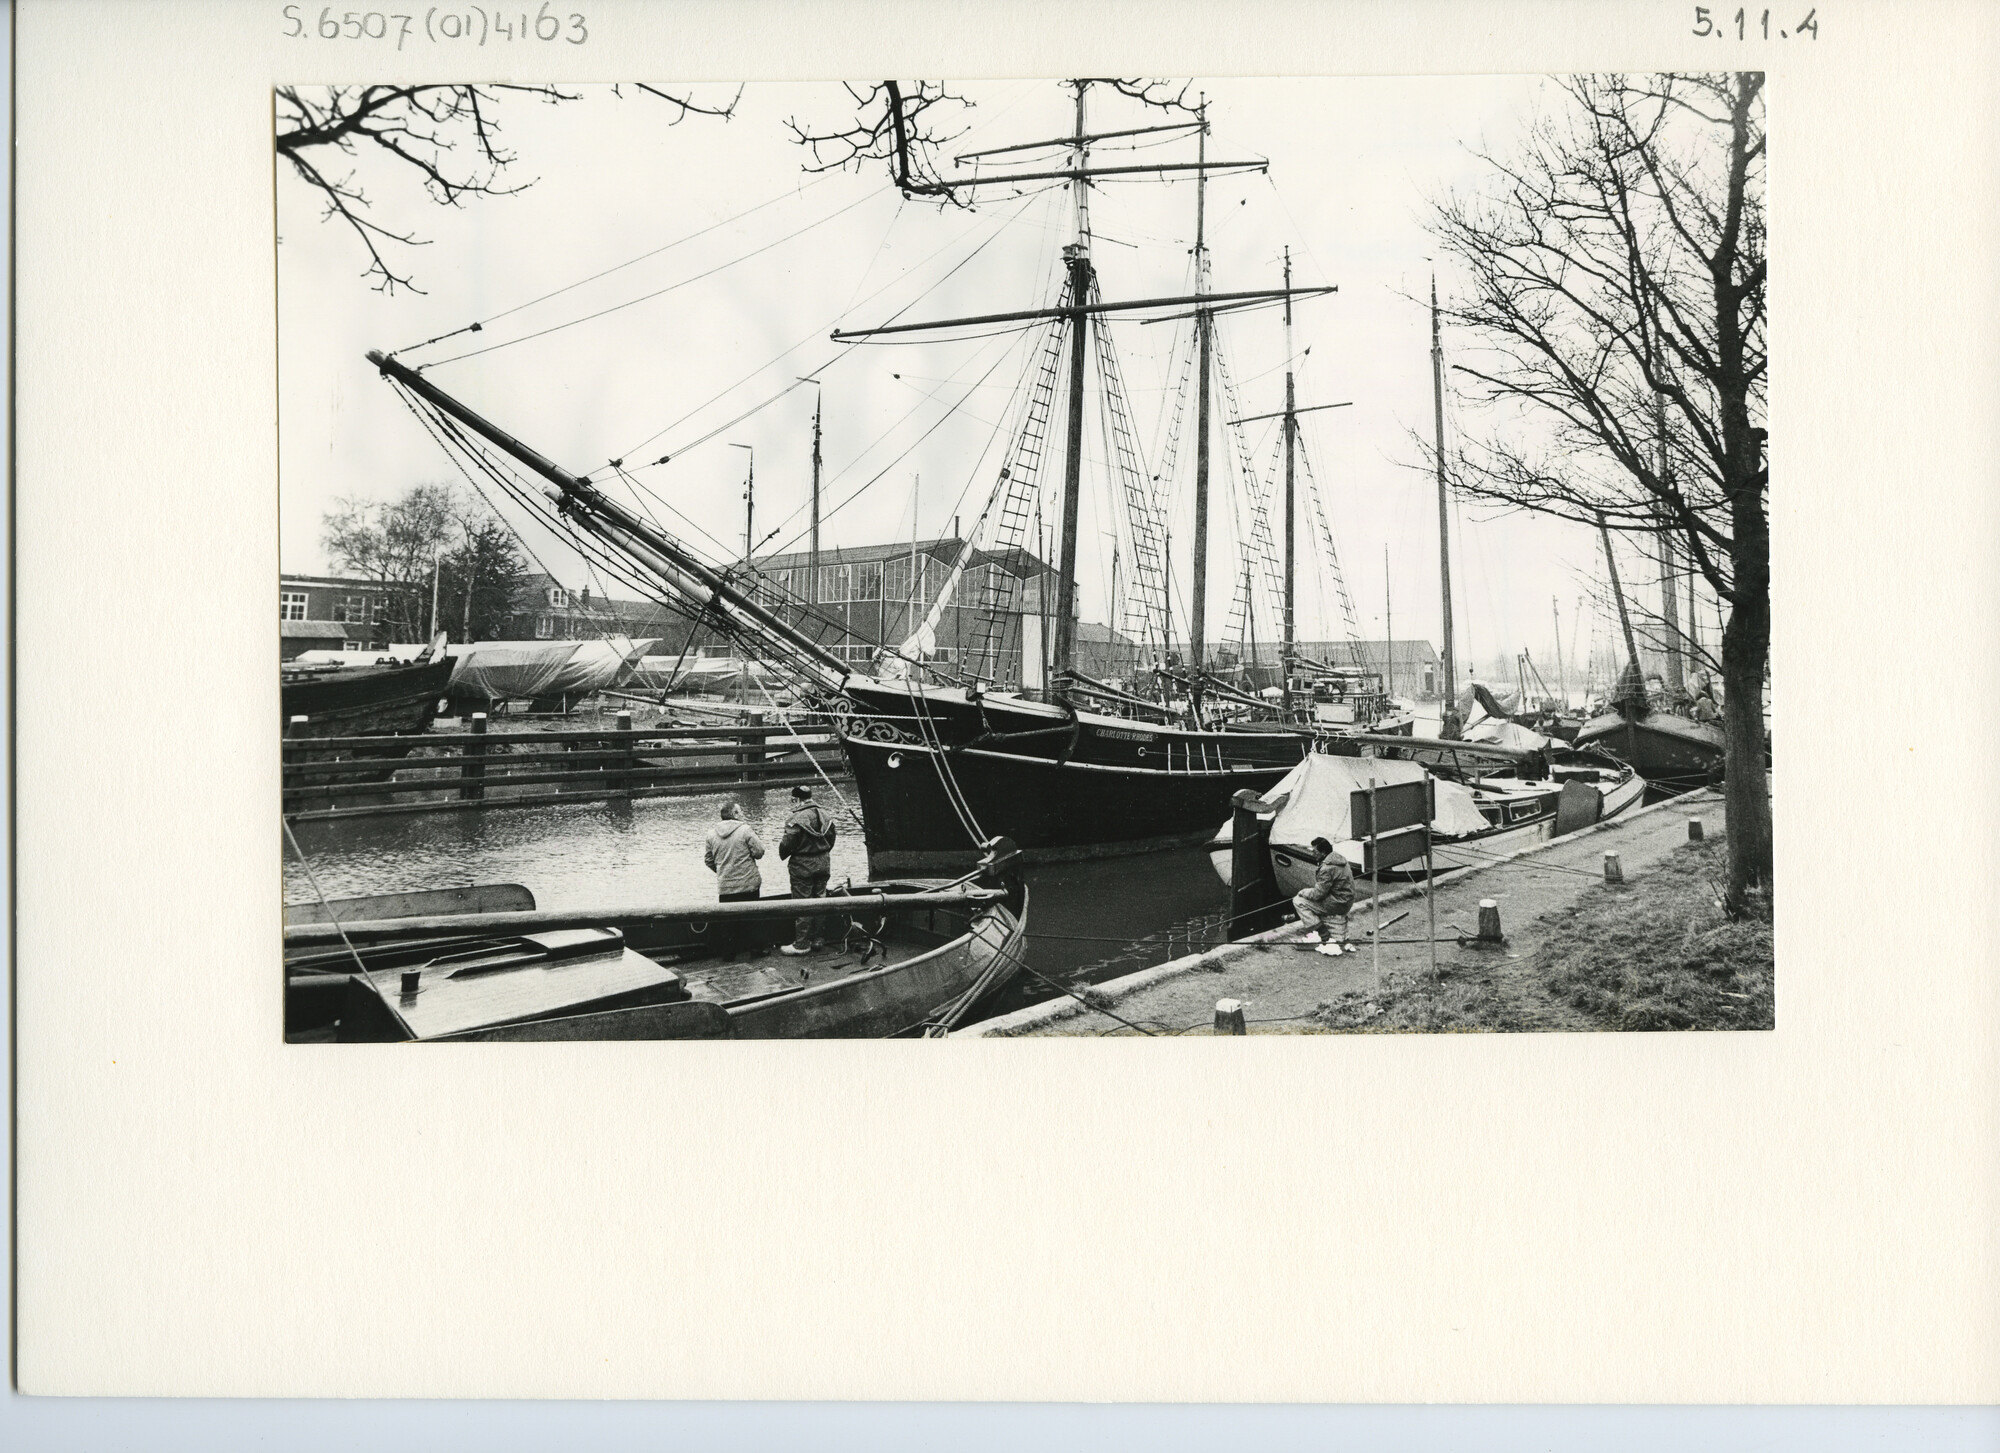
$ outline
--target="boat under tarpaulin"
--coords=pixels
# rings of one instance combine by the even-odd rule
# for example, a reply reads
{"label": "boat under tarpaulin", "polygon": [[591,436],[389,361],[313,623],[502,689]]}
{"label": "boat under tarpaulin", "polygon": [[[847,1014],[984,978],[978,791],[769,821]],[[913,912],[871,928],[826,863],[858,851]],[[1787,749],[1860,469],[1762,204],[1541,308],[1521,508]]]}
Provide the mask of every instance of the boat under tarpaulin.
{"label": "boat under tarpaulin", "polygon": [[[1350,757],[1317,752],[1305,757],[1265,799],[1282,803],[1271,826],[1272,843],[1309,844],[1314,837],[1325,837],[1337,844],[1353,840],[1350,817],[1353,792],[1423,780],[1429,774],[1420,763],[1372,757]],[[1488,828],[1471,791],[1455,782],[1437,781],[1432,830],[1439,837],[1472,835]]]}
{"label": "boat under tarpaulin", "polygon": [[[1545,776],[1534,778],[1495,775],[1470,786],[1435,775],[1433,831],[1435,865],[1441,870],[1473,865],[1614,816],[1639,802],[1647,782],[1632,770],[1585,753],[1571,752],[1537,738],[1554,762]],[[1422,762],[1316,752],[1303,760],[1264,800],[1279,804],[1268,833],[1275,880],[1287,897],[1311,883],[1320,858],[1309,844],[1323,836],[1354,862],[1362,857],[1351,826],[1352,793],[1422,780],[1428,771]],[[1208,842],[1211,863],[1226,885],[1233,879],[1233,815]],[[1387,880],[1421,877],[1421,863],[1382,873]]]}
{"label": "boat under tarpaulin", "polygon": [[486,641],[454,648],[458,664],[452,675],[449,695],[458,700],[483,701],[576,699],[621,684],[655,643],[656,639],[633,640],[622,635],[597,640],[532,642]]}
{"label": "boat under tarpaulin", "polygon": [[783,677],[762,663],[735,657],[704,657],[686,661],[676,657],[650,656],[638,662],[631,684],[641,689],[695,695],[720,695],[735,698],[762,700],[766,691],[774,695],[789,693],[790,687]]}

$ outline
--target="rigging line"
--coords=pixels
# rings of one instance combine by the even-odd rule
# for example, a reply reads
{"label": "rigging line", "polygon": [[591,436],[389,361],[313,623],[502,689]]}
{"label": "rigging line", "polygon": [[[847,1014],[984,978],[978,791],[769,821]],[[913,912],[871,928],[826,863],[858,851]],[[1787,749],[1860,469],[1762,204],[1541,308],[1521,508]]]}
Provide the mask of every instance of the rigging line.
{"label": "rigging line", "polygon": [[[505,523],[536,565],[551,579],[558,578],[527,539],[488,496],[460,459],[461,452],[558,541],[562,544],[566,524],[549,511],[525,484],[505,473],[457,429],[455,422],[439,414],[436,419],[458,443],[457,451],[421,414],[417,415],[489,510]],[[602,558],[605,571],[672,613],[687,617],[686,606],[666,600],[653,584],[636,576],[628,565],[620,570],[608,555]],[[571,539],[570,546],[590,566],[584,551]]]}
{"label": "rigging line", "polygon": [[[966,399],[962,398],[948,409],[899,455],[832,508],[821,514],[822,525],[895,467],[956,413]],[[1008,353],[1003,352],[980,380],[991,376],[1008,357]],[[777,553],[786,553],[792,545],[796,544],[801,535],[793,535],[785,548]]]}
{"label": "rigging line", "polygon": [[[803,754],[837,800],[855,828],[866,830],[860,813],[822,766],[811,748],[805,748]],[[779,700],[755,673],[749,673],[753,683],[764,696],[795,738],[802,734]]]}
{"label": "rigging line", "polygon": [[[823,334],[858,303],[870,301],[912,276],[961,241],[964,237],[953,237],[910,269],[888,281],[864,298],[854,300],[825,323],[818,325],[775,358],[758,367],[692,410],[623,451],[621,458],[641,450]],[[890,322],[900,317],[967,264],[1015,223],[1033,202],[1002,218],[984,240],[948,271],[891,315]],[[853,349],[842,349],[804,376],[809,380],[815,380],[835,364],[852,355]],[[792,384],[774,398],[789,392]]]}
{"label": "rigging line", "polygon": [[515,338],[435,361],[427,367],[441,366],[486,354],[552,334],[597,319],[689,286],[774,249],[844,215],[880,195],[871,191],[843,207],[761,247],[680,281],[618,304]]}
{"label": "rigging line", "polygon": [[380,990],[372,974],[349,938],[344,927],[319,883],[307,858],[294,835],[291,822],[281,815],[281,825],[321,905],[338,932],[342,942],[372,989],[379,994]]}
{"label": "rigging line", "polygon": [[[978,384],[984,383],[1012,354],[1012,348],[999,352],[992,364],[970,388],[965,389],[958,400],[949,406],[939,418],[892,460],[832,508],[822,513],[822,524],[894,468],[969,401]],[[884,433],[882,439],[913,417],[926,403],[934,400],[936,396],[934,392],[914,406]],[[788,553],[803,535],[794,534],[774,553]],[[778,525],[779,531],[797,518],[806,506],[799,506]],[[830,484],[842,477],[855,466],[851,464],[840,472]],[[856,463],[870,451],[865,450],[856,459]]]}
{"label": "rigging line", "polygon": [[467,326],[394,351],[400,353],[407,353],[470,331],[483,331],[484,327],[503,318],[637,264],[745,218],[787,199],[799,197],[830,178],[830,172],[802,185],[796,185],[743,211],[579,280],[494,314]]}
{"label": "rigging line", "polygon": [[899,196],[897,208],[885,228],[877,247],[856,283],[855,288],[843,308],[844,312],[853,307],[862,288],[879,263],[892,235],[906,208],[909,200],[908,196]]}
{"label": "rigging line", "polygon": [[1261,174],[1286,217],[1292,224],[1293,234],[1298,240],[1301,248],[1317,270],[1322,283],[1330,282],[1330,274],[1311,249],[1306,230],[1301,226],[1289,207],[1269,170]]}
{"label": "rigging line", "polygon": [[975,847],[987,840],[945,759],[946,749],[915,679],[905,676],[905,686],[919,724],[919,735],[923,738],[948,801]]}
{"label": "rigging line", "polygon": [[670,501],[647,486],[632,473],[619,466],[613,465],[615,473],[635,491],[654,501],[680,521],[694,534],[699,536],[717,551],[717,558],[724,560],[733,559],[733,546],[718,539],[697,522],[679,510]]}

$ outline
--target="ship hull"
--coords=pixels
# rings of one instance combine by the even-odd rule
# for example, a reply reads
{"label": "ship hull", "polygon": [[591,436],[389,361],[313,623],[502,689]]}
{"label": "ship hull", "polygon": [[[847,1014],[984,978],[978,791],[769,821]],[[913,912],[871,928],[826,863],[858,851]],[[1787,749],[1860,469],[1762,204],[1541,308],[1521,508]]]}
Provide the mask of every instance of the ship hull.
{"label": "ship hull", "polygon": [[1303,733],[1192,731],[999,697],[969,703],[959,691],[928,690],[918,697],[900,689],[849,686],[855,712],[842,721],[844,744],[860,798],[871,872],[886,873],[959,869],[977,862],[979,838],[1006,835],[1031,863],[1114,856],[1200,844],[1229,811],[1236,791],[1272,789],[1302,757],[1310,741]]}
{"label": "ship hull", "polygon": [[1637,719],[1609,713],[1591,720],[1576,734],[1576,747],[1595,746],[1630,765],[1659,793],[1672,794],[1715,784],[1723,779],[1726,756],[1725,735],[1719,728],[1683,718],[1656,714]]}
{"label": "ship hull", "polygon": [[345,668],[286,682],[281,686],[281,719],[291,737],[352,736],[424,733],[430,727],[453,670],[453,658],[447,657],[434,662]]}

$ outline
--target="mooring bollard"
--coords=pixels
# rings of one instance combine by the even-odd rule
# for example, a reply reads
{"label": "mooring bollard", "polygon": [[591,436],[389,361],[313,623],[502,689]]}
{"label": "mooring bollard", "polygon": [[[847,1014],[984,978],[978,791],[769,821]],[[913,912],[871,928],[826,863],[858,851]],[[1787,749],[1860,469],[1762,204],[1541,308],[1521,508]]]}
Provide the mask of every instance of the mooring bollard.
{"label": "mooring bollard", "polygon": [[1243,1002],[1233,999],[1221,999],[1216,1002],[1214,1032],[1219,1035],[1248,1035]]}
{"label": "mooring bollard", "polygon": [[471,733],[482,739],[466,745],[466,759],[461,768],[461,784],[458,795],[462,800],[480,800],[484,795],[485,761],[486,744],[483,739],[487,731],[488,719],[486,712],[473,713],[468,725]]}
{"label": "mooring bollard", "polygon": [[1608,884],[1622,884],[1624,880],[1619,854],[1615,851],[1606,851],[1604,855],[1604,881]]}
{"label": "mooring bollard", "polygon": [[1479,905],[1477,939],[1482,942],[1499,942],[1503,940],[1499,910],[1496,899],[1481,899]]}
{"label": "mooring bollard", "polygon": [[1702,819],[1694,818],[1687,821],[1687,840],[1691,843],[1696,843],[1704,841],[1704,825]]}

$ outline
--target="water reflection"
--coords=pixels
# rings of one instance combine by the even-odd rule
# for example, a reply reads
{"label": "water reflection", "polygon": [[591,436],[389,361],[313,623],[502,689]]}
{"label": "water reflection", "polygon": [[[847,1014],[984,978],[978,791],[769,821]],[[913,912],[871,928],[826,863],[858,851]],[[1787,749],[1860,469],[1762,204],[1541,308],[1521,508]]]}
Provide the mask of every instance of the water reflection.
{"label": "water reflection", "polygon": [[[528,887],[542,908],[620,908],[711,899],[716,881],[702,861],[703,840],[718,818],[719,799],[711,796],[300,822],[292,829],[322,891],[334,897],[512,881]],[[1030,868],[1029,968],[994,1006],[995,1012],[1051,997],[1050,983],[1098,982],[1217,943],[1228,897],[1200,848],[1174,852]],[[792,805],[788,792],[749,790],[736,794],[768,852],[762,863],[766,895],[785,893],[788,880],[775,848]],[[868,877],[862,833],[845,820],[833,856],[833,879]],[[313,885],[287,847],[284,882],[287,902],[313,900]]]}

